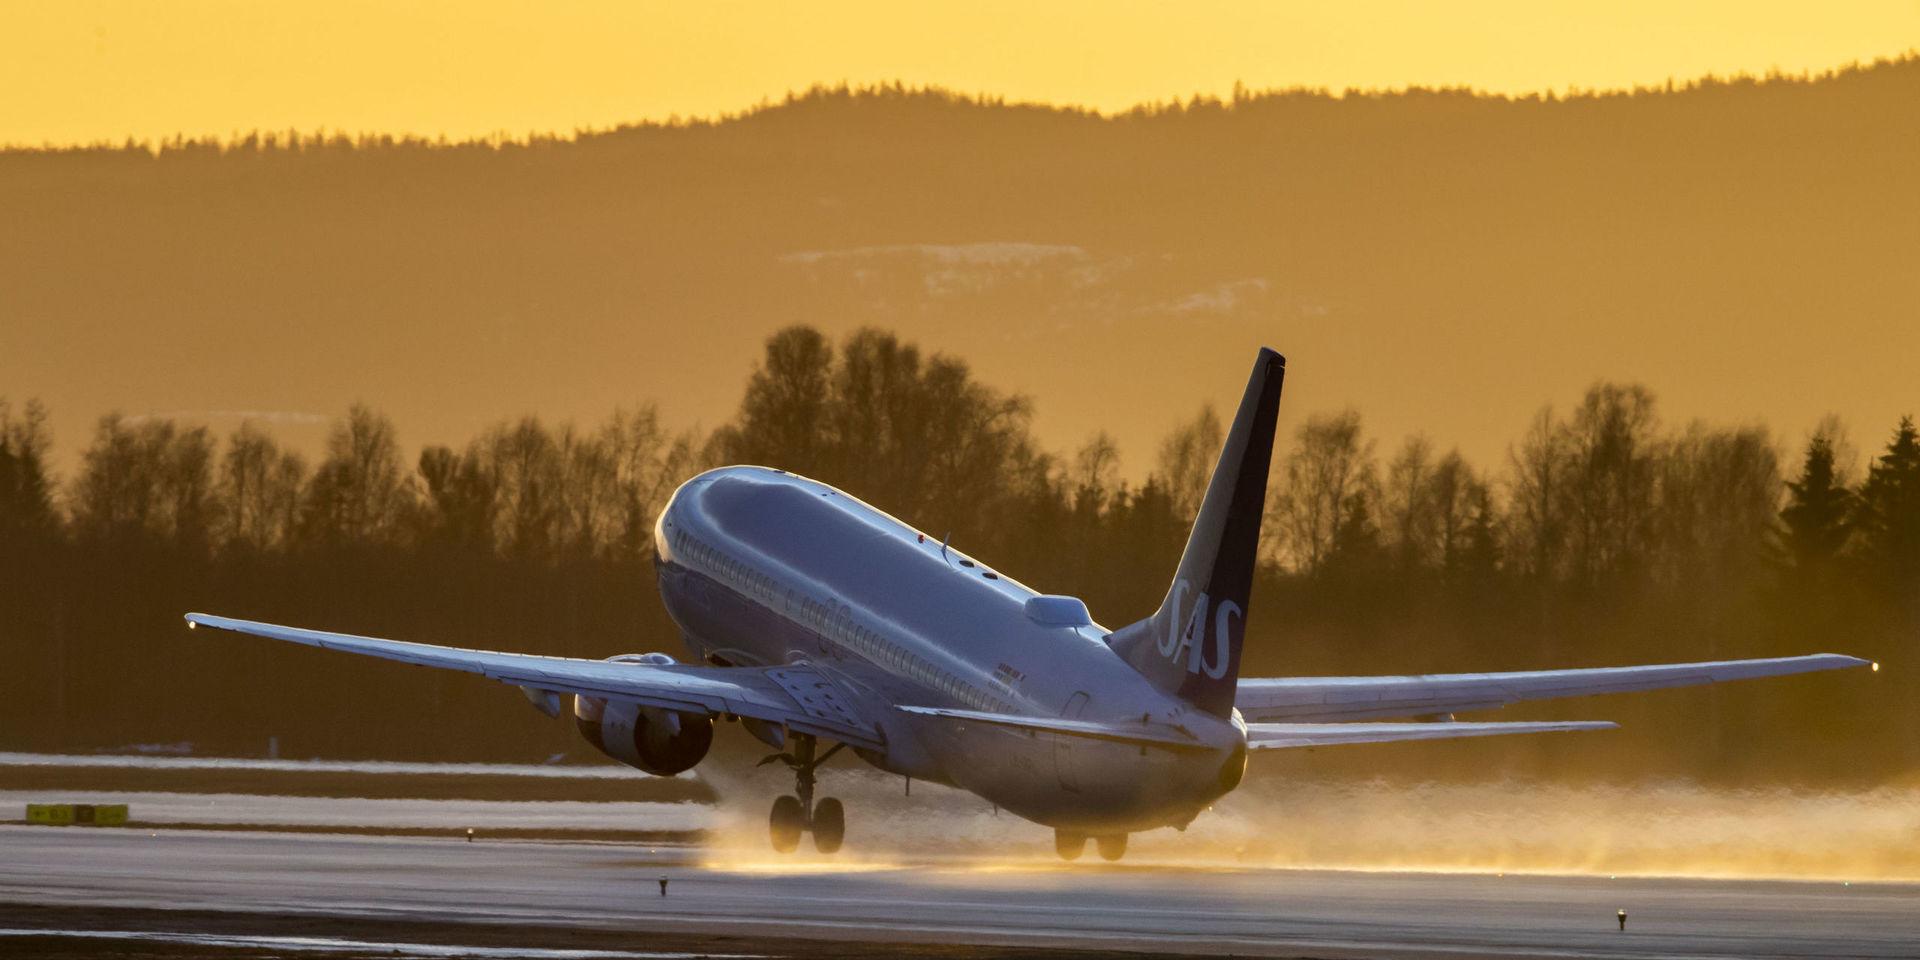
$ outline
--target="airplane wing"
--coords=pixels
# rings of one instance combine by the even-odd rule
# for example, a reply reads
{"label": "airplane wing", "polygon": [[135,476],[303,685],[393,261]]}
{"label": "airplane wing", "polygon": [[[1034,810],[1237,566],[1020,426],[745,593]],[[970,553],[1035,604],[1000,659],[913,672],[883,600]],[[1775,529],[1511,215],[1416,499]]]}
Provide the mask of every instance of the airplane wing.
{"label": "airplane wing", "polygon": [[1834,653],[1805,656],[1644,666],[1493,673],[1363,677],[1242,678],[1238,683],[1235,705],[1248,722],[1273,721],[1312,722],[1372,720],[1439,715],[1501,707],[1514,702],[1697,685],[1869,665],[1869,661]]}
{"label": "airplane wing", "polygon": [[1248,746],[1250,751],[1415,740],[1430,740],[1517,734],[1615,729],[1618,724],[1596,721],[1568,721],[1564,722],[1424,722],[1400,723],[1248,723]]}
{"label": "airplane wing", "polygon": [[763,667],[715,667],[687,664],[646,664],[482,651],[319,631],[192,613],[185,616],[190,628],[201,626],[412,664],[471,672],[533,691],[584,695],[691,713],[728,714],[786,725],[789,729],[872,749],[884,748],[876,726],[866,721],[843,687],[821,672],[803,664]]}

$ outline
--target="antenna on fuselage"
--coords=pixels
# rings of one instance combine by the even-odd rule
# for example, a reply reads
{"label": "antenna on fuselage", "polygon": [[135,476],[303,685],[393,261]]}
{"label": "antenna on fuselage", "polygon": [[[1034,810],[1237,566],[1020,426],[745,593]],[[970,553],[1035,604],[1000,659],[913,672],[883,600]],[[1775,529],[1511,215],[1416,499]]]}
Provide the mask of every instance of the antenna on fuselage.
{"label": "antenna on fuselage", "polygon": [[951,530],[943,538],[941,545],[941,554],[944,560],[947,556],[948,546],[951,536]]}

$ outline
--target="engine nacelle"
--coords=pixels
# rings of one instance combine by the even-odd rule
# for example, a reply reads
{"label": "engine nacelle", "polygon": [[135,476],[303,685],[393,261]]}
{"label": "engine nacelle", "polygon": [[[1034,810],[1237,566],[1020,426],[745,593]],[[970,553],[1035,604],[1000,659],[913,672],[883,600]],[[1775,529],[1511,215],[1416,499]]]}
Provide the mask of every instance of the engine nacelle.
{"label": "engine nacelle", "polygon": [[[672,711],[578,695],[574,699],[575,720],[583,737],[604,754],[650,774],[670,777],[693,767],[709,752],[713,737],[713,716]],[[663,653],[609,658],[615,662],[670,664],[675,662]]]}

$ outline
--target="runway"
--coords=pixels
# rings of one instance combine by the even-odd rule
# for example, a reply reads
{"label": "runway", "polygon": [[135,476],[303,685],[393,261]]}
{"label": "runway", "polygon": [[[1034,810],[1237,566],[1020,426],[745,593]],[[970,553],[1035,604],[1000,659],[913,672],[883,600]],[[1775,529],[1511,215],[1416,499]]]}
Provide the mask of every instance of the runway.
{"label": "runway", "polygon": [[[721,859],[692,847],[342,835],[0,826],[0,904],[102,904],[102,925],[113,926],[114,908],[216,911],[255,916],[336,918],[345,937],[355,921],[395,920],[514,927],[522,931],[598,929],[644,937],[644,933],[725,935],[741,952],[776,955],[795,938],[876,943],[916,941],[1082,949],[1305,957],[1920,957],[1920,885],[1239,869],[1211,869],[929,856],[896,861]],[[1629,913],[1628,931],[1617,930],[1615,910]]]}

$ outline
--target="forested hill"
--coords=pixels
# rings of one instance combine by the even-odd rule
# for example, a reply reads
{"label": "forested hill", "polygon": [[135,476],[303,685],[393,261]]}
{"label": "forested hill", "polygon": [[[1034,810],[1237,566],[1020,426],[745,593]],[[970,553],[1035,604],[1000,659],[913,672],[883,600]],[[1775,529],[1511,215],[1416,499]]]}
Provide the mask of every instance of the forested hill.
{"label": "forested hill", "polygon": [[1117,434],[1128,476],[1146,472],[1154,442],[1207,396],[1228,405],[1256,343],[1290,354],[1289,415],[1355,404],[1386,437],[1419,428],[1489,464],[1544,401],[1571,402],[1598,376],[1647,382],[1675,419],[1761,416],[1790,439],[1825,410],[1866,426],[1913,406],[1920,328],[1920,60],[1911,58],[1820,78],[1700,83],[1632,94],[1517,100],[1438,91],[1338,96],[1296,91],[1107,116],[904,90],[819,91],[720,122],[630,128],[571,139],[485,145],[281,136],[150,149],[20,150],[0,154],[0,391],[48,402],[56,436],[80,439],[103,410],[233,419],[238,412],[278,414],[289,438],[305,419],[365,399],[409,426],[408,443],[454,442],[521,411],[581,419],[652,398],[673,423],[713,425],[729,416],[757,345],[776,327],[807,322],[833,335],[869,323],[970,359],[982,377],[1034,398],[1042,442],[1067,450],[1100,426]]}

